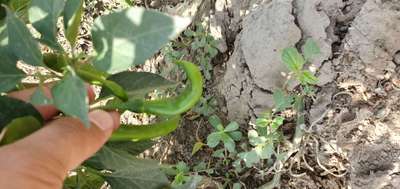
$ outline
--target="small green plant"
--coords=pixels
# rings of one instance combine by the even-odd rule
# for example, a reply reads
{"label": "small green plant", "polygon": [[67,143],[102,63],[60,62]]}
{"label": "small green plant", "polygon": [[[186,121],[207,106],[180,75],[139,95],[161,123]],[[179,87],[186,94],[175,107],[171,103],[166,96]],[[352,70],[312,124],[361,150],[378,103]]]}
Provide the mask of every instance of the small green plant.
{"label": "small green plant", "polygon": [[[307,39],[302,48],[303,55],[294,47],[285,48],[282,53],[282,60],[289,70],[291,75],[295,77],[291,78],[291,79],[299,82],[301,86],[299,94],[289,95],[284,91],[287,89],[279,89],[274,92],[274,98],[276,107],[274,112],[275,118],[263,120],[262,123],[268,123],[276,125],[281,125],[282,118],[276,117],[276,113],[289,108],[295,113],[296,127],[292,141],[285,151],[282,151],[276,155],[276,161],[271,165],[275,168],[275,173],[272,180],[261,187],[272,188],[279,186],[282,172],[286,163],[292,156],[298,152],[305,132],[303,130],[306,123],[305,116],[305,108],[304,99],[314,94],[314,89],[312,85],[318,84],[318,80],[311,71],[305,68],[306,63],[311,61],[313,57],[319,54],[320,50],[316,43],[311,39]],[[274,127],[271,127],[272,131],[275,130]],[[260,121],[256,124],[259,125]],[[286,81],[290,83],[290,80]]]}
{"label": "small green plant", "polygon": [[197,113],[199,115],[207,117],[212,115],[216,111],[216,107],[218,104],[216,99],[215,98],[215,97],[209,95],[205,95],[207,96],[201,98],[200,100],[192,110],[193,111]]}
{"label": "small green plant", "polygon": [[312,58],[320,53],[320,51],[318,47],[315,42],[311,39],[308,39],[303,47],[303,50],[304,56],[301,55],[297,49],[293,47],[287,48],[284,49],[282,53],[282,59],[284,63],[292,74],[294,75],[294,79],[298,81],[304,86],[317,84],[318,80],[314,75],[313,73],[308,70],[304,68],[306,62],[311,60]]}
{"label": "small green plant", "polygon": [[182,185],[190,179],[190,177],[186,175],[188,175],[190,171],[190,169],[187,165],[186,163],[182,162],[178,162],[178,164],[176,164],[175,169],[177,173],[174,178],[174,181],[172,182],[172,186]]}
{"label": "small green plant", "polygon": [[173,62],[181,59],[187,56],[191,56],[194,62],[198,64],[206,80],[210,80],[212,77],[212,73],[213,67],[211,61],[218,53],[217,44],[216,40],[209,34],[201,24],[197,24],[195,30],[187,29],[184,34],[180,41],[176,41],[170,44],[165,48],[162,51],[165,57],[166,62]]}
{"label": "small green plant", "polygon": [[236,151],[235,148],[235,141],[240,141],[242,136],[242,133],[237,129],[239,129],[239,125],[237,122],[233,122],[229,123],[225,128],[223,125],[221,119],[217,116],[214,115],[209,118],[209,122],[213,127],[216,131],[207,136],[207,145],[212,148],[215,148],[218,144],[222,142],[224,146],[225,149],[232,153]]}
{"label": "small green plant", "polygon": [[204,171],[205,170],[201,170],[197,171],[194,167],[192,172],[191,168],[186,163],[181,161],[182,162],[179,162],[175,165],[163,165],[163,171],[168,175],[174,178],[170,188],[173,189],[181,189],[196,188],[200,183],[203,179],[203,177],[198,174],[200,171]]}
{"label": "small green plant", "polygon": [[258,163],[262,160],[271,159],[272,155],[276,154],[275,149],[277,144],[281,141],[282,133],[277,129],[283,124],[284,118],[279,116],[273,117],[271,113],[267,113],[264,117],[256,119],[256,126],[255,124],[256,129],[252,129],[248,131],[248,136],[249,142],[252,147],[250,151],[239,153],[238,155],[245,163],[247,167],[251,167]]}
{"label": "small green plant", "polygon": [[196,25],[196,30],[194,31],[190,30],[186,30],[184,33],[185,37],[192,38],[192,41],[190,43],[190,48],[193,52],[195,56],[195,62],[197,62],[200,66],[204,76],[206,80],[210,80],[212,78],[212,74],[213,66],[211,65],[211,61],[218,53],[216,40],[207,32],[206,31],[203,25],[199,24]]}
{"label": "small green plant", "polygon": [[[273,93],[274,107],[256,119],[256,121],[247,132],[246,140],[241,140],[239,149],[235,149],[235,141],[229,138],[229,131],[228,127],[236,130],[238,126],[231,125],[224,128],[219,118],[214,116],[210,117],[210,122],[216,131],[210,134],[207,139],[208,146],[215,147],[222,142],[224,144],[224,148],[213,151],[212,157],[216,160],[212,165],[215,174],[219,174],[224,182],[223,186],[231,188],[241,188],[243,184],[235,179],[240,175],[254,170],[255,176],[263,178],[270,177],[272,173],[275,176],[271,182],[265,184],[263,187],[268,188],[272,188],[277,187],[280,183],[281,174],[285,169],[285,163],[300,149],[300,142],[304,135],[303,126],[306,124],[304,116],[304,99],[308,97],[314,93],[313,85],[317,83],[318,79],[306,68],[307,62],[311,61],[313,57],[319,53],[319,49],[313,40],[308,39],[303,47],[304,58],[296,48],[287,48],[282,51],[282,60],[289,70],[290,79],[286,82],[295,81],[301,85],[294,91],[289,91],[286,84],[282,89],[276,89]],[[286,122],[294,119],[296,123],[296,129],[292,141],[287,141],[283,136],[282,130],[279,128]],[[287,116],[291,116],[289,120],[285,120]],[[218,172],[222,169],[223,173]],[[229,147],[231,150],[226,151]],[[225,144],[223,139],[225,136]]]}

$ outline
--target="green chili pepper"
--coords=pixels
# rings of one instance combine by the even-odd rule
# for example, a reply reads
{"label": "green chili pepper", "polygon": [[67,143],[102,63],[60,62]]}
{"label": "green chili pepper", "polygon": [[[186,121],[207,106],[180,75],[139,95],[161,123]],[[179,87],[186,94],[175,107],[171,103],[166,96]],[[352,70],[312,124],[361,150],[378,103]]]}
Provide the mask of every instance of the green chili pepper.
{"label": "green chili pepper", "polygon": [[158,137],[167,135],[173,131],[178,127],[180,119],[179,115],[168,118],[166,121],[148,125],[136,125],[138,126],[130,125],[121,125],[119,129],[113,133],[109,141],[126,141],[130,140],[135,141],[150,139]]}
{"label": "green chili pepper", "polygon": [[91,65],[89,64],[82,64],[76,69],[76,73],[84,80],[94,85],[102,86],[108,88],[116,96],[124,101],[128,100],[128,96],[125,91],[121,86],[114,82],[106,79],[109,75],[105,73],[97,70]]}
{"label": "green chili pepper", "polygon": [[202,96],[203,86],[203,79],[200,71],[198,67],[192,63],[185,61],[178,61],[176,64],[182,68],[185,72],[190,82],[183,92],[179,95],[175,97],[156,100],[150,100],[136,99],[130,100],[126,102],[117,101],[112,101],[102,108],[108,110],[113,110],[117,109],[121,111],[125,111],[127,110],[139,113],[147,113],[157,115],[168,115],[168,116],[181,114],[187,111],[195,105]]}

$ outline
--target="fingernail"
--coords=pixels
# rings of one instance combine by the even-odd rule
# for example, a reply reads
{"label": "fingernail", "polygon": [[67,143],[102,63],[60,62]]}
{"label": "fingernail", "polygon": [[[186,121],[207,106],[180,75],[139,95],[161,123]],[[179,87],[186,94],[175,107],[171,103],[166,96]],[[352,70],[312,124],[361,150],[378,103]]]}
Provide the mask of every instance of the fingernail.
{"label": "fingernail", "polygon": [[93,102],[94,101],[96,96],[94,90],[94,88],[89,84],[85,83],[85,85],[87,89],[87,93],[89,101],[89,102]]}
{"label": "fingernail", "polygon": [[114,118],[108,112],[100,110],[96,110],[89,113],[89,119],[91,122],[93,124],[101,129],[101,130],[106,131],[113,131],[114,129]]}

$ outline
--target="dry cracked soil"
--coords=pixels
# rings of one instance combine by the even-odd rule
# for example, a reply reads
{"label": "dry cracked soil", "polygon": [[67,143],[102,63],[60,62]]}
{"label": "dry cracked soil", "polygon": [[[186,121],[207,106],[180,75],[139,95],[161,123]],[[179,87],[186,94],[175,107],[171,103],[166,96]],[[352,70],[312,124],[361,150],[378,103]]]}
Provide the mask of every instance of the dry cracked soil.
{"label": "dry cracked soil", "polygon": [[384,188],[400,188],[400,128],[399,101],[400,17],[400,1],[395,0],[271,0],[258,2],[257,7],[248,9],[248,13],[240,18],[240,30],[234,39],[234,47],[229,59],[225,64],[226,70],[218,86],[219,92],[224,96],[228,118],[242,122],[251,121],[266,109],[273,105],[271,93],[274,89],[281,87],[285,79],[282,73],[288,72],[280,60],[280,53],[283,48],[290,46],[301,47],[306,38],[313,38],[321,48],[321,55],[310,64],[310,70],[315,71],[319,78],[318,91],[315,99],[308,109],[308,119],[313,125],[313,132],[317,137],[318,143],[308,144],[311,152],[305,157],[324,165],[324,170],[306,170],[302,177],[288,177],[286,188],[369,188],[373,189]]}
{"label": "dry cracked soil", "polygon": [[[319,79],[316,96],[307,105],[307,121],[313,137],[304,144],[304,161],[294,171],[300,174],[286,173],[282,176],[282,188],[333,189],[349,188],[354,189],[400,189],[400,0],[211,0],[175,1],[143,1],[143,6],[150,6],[166,12],[194,17],[198,21],[207,20],[212,35],[218,40],[220,55],[213,61],[215,80],[211,85],[213,93],[223,102],[219,108],[227,119],[236,121],[244,125],[252,121],[265,110],[273,106],[272,92],[283,85],[287,70],[281,61],[280,53],[283,48],[293,46],[300,49],[307,38],[313,38],[321,49],[321,54],[308,65],[309,69],[317,74]],[[203,157],[192,157],[190,153],[196,138],[192,131],[206,123],[200,122],[193,124],[187,122],[171,137],[164,140],[153,155],[167,162],[185,161],[190,162]],[[96,17],[97,4],[88,0],[90,18]],[[87,50],[90,45],[84,40],[87,35],[84,30],[80,48]],[[205,127],[197,131],[199,136],[206,136],[210,129]],[[107,0],[102,3],[113,8]],[[248,188],[257,188],[250,184]],[[295,88],[296,82],[290,87]]]}

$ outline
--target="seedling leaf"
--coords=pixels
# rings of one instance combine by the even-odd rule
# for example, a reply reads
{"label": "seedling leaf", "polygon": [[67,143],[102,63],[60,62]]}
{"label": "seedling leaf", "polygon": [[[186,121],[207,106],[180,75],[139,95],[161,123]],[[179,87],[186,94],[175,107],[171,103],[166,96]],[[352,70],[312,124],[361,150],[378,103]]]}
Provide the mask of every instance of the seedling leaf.
{"label": "seedling leaf", "polygon": [[208,135],[207,140],[207,145],[211,148],[212,148],[216,147],[219,143],[221,139],[221,133],[213,132],[215,133],[210,133],[212,134]]}
{"label": "seedling leaf", "polygon": [[310,38],[306,40],[306,42],[302,48],[304,57],[308,61],[315,57],[317,55],[321,53],[318,44],[311,38]]}
{"label": "seedling leaf", "polygon": [[296,48],[290,47],[292,48],[286,48],[283,50],[282,57],[283,62],[284,62],[290,71],[294,72],[298,72],[302,69],[305,62],[303,57],[298,51]]}
{"label": "seedling leaf", "polygon": [[203,146],[204,146],[206,145],[202,142],[196,142],[193,147],[192,152],[192,156],[197,153],[197,152],[203,148]]}
{"label": "seedling leaf", "polygon": [[318,82],[318,78],[315,77],[314,74],[307,70],[305,71],[303,71],[302,74],[301,74],[299,79],[302,84],[317,84]]}
{"label": "seedling leaf", "polygon": [[235,131],[233,132],[229,132],[230,137],[235,141],[240,141],[242,137],[242,133],[239,131]]}
{"label": "seedling leaf", "polygon": [[218,131],[223,131],[224,129],[224,127],[223,127],[221,119],[217,116],[215,115],[211,115],[213,116],[210,116],[208,120],[211,125]]}
{"label": "seedling leaf", "polygon": [[283,90],[279,89],[278,89],[274,91],[273,96],[274,102],[275,104],[275,108],[277,112],[281,111],[291,106],[293,102],[293,97],[286,95]]}
{"label": "seedling leaf", "polygon": [[239,128],[239,124],[236,122],[232,122],[230,123],[225,127],[224,131],[227,132],[231,132],[237,130]]}

